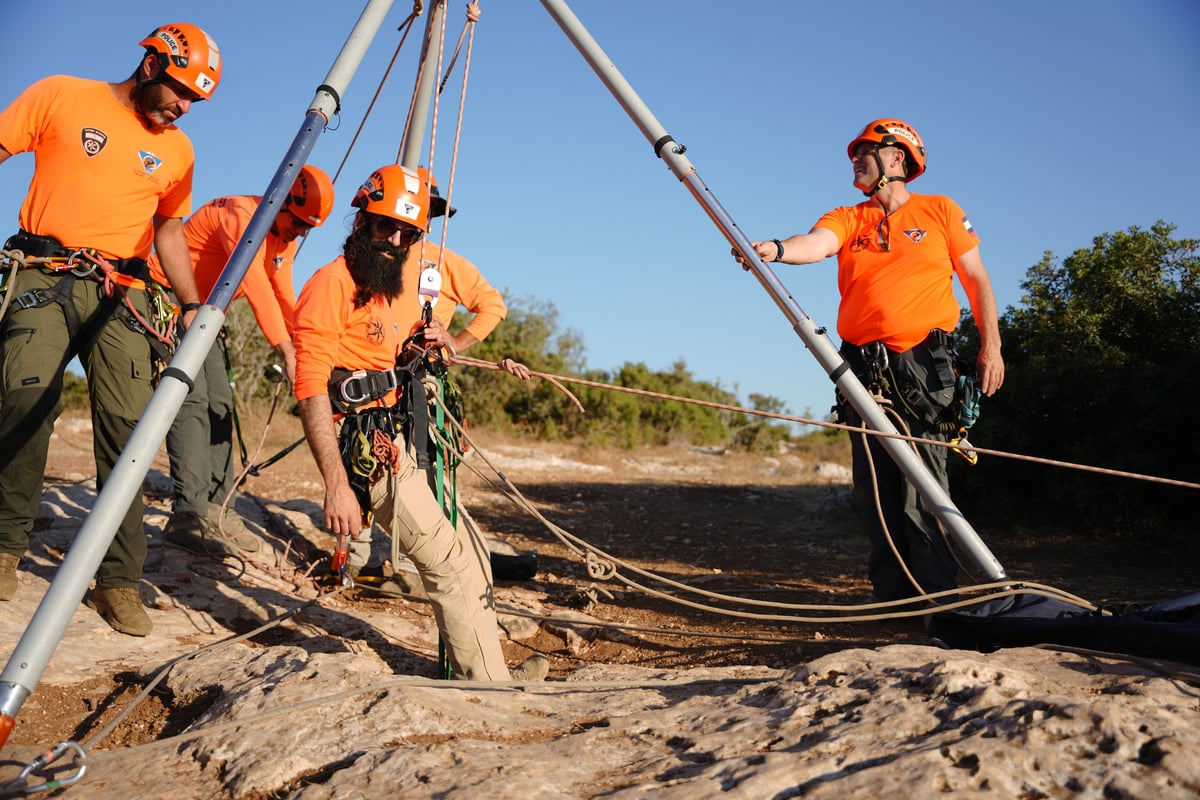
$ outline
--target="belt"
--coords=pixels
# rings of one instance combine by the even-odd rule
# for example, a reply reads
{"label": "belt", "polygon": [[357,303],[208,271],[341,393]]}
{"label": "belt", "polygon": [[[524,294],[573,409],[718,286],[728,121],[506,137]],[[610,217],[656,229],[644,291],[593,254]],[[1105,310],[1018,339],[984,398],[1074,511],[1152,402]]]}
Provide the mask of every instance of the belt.
{"label": "belt", "polygon": [[343,368],[335,368],[332,372],[327,388],[335,411],[345,413],[371,401],[382,400],[395,391],[397,398],[403,391],[403,383],[405,374],[404,370],[362,370],[350,371]]}
{"label": "belt", "polygon": [[[103,258],[94,248],[69,249],[52,237],[41,236],[20,230],[5,242],[4,250],[21,250],[25,255],[60,262],[38,264],[41,268],[52,272],[73,271],[77,276],[86,277],[94,273],[98,265],[94,258]],[[104,259],[115,268],[111,276],[114,281],[128,288],[144,289],[146,280],[150,278],[149,269],[145,260],[140,258]]]}

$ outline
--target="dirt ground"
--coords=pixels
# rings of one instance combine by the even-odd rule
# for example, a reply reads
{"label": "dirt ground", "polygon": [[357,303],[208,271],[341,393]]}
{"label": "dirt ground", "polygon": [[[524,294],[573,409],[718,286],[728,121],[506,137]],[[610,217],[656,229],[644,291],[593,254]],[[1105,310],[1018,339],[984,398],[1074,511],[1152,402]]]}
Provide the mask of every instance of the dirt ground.
{"label": "dirt ground", "polygon": [[[534,637],[504,643],[510,664],[538,651],[551,658],[551,681],[591,662],[630,663],[662,669],[738,665],[791,666],[843,648],[929,642],[919,619],[843,623],[838,609],[867,601],[866,544],[848,482],[849,446],[814,455],[798,451],[771,456],[711,452],[682,446],[629,451],[601,450],[500,437],[474,432],[475,449],[458,472],[458,487],[465,506],[482,530],[524,555],[536,550],[538,574],[526,582],[497,581],[498,598],[516,591],[532,605],[551,612],[581,612],[622,627],[579,648],[562,629],[543,623]],[[1099,604],[1149,602],[1195,591],[1195,558],[1124,540],[1100,542],[1063,530],[1001,529],[975,519],[972,523],[1012,578],[1053,585]],[[25,705],[13,742],[42,745],[67,739],[81,740],[104,726],[142,690],[144,679],[131,668],[48,693],[35,693]],[[262,499],[304,498],[320,506],[322,483],[304,445],[246,480],[244,494]],[[190,722],[188,699],[149,696],[104,741],[112,747],[137,744],[180,731]],[[78,481],[93,475],[90,436],[77,417],[59,420],[47,480]],[[296,418],[279,413],[263,434],[262,418],[241,421],[252,463],[261,463],[302,435]],[[543,520],[614,559],[619,573],[647,589],[603,579],[578,554],[579,547],[554,536]],[[426,613],[410,601],[355,588],[338,601],[402,615]],[[323,552],[297,542],[295,558],[311,560],[312,575],[324,575]],[[753,603],[828,605],[822,610],[786,611]],[[762,614],[805,615],[818,621],[800,622],[757,619]],[[429,670],[427,656],[408,664],[398,654],[395,669]],[[728,601],[686,592],[672,583],[742,600]],[[252,641],[267,647],[290,633],[272,632]],[[513,501],[518,491],[542,520]],[[151,490],[146,502],[163,506],[167,498]],[[152,469],[167,471],[166,455],[161,451]],[[648,592],[686,597],[690,606]],[[287,532],[289,523],[281,519],[275,530]],[[697,607],[708,603],[725,614]],[[238,620],[224,622],[238,632]]]}

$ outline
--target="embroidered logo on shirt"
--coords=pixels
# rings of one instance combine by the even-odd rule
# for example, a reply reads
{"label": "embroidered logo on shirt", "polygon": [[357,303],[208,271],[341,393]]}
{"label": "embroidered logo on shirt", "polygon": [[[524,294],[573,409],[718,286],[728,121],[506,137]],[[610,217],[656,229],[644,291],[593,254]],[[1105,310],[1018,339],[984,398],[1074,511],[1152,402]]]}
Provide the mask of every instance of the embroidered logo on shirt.
{"label": "embroidered logo on shirt", "polygon": [[867,235],[858,235],[851,244],[851,251],[856,253],[868,249],[870,246],[870,237]]}
{"label": "embroidered logo on shirt", "polygon": [[94,156],[100,153],[106,145],[108,138],[105,133],[97,129],[88,127],[82,129],[81,134],[82,145],[85,152],[89,158]]}
{"label": "embroidered logo on shirt", "polygon": [[371,316],[367,321],[367,336],[368,342],[372,345],[377,346],[384,343],[384,327],[382,319],[378,316]]}
{"label": "embroidered logo on shirt", "polygon": [[163,163],[158,157],[151,153],[144,151],[139,151],[139,156],[146,175],[152,175]]}
{"label": "embroidered logo on shirt", "polygon": [[903,231],[903,234],[908,238],[915,243],[920,243],[926,235],[927,231],[920,229],[911,229]]}

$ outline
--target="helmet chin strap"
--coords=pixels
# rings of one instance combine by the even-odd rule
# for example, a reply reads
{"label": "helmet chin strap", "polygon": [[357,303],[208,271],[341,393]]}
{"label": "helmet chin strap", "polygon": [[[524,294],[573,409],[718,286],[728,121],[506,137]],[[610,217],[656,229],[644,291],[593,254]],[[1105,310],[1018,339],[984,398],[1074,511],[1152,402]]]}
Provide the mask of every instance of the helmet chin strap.
{"label": "helmet chin strap", "polygon": [[144,92],[148,87],[164,82],[167,74],[165,67],[161,59],[158,59],[159,70],[155,76],[147,79],[143,79],[141,74],[142,70],[140,64],[136,76],[136,84],[131,94],[131,98],[138,112],[144,117],[148,117],[144,103],[142,101]]}
{"label": "helmet chin strap", "polygon": [[879,154],[879,148],[877,145],[873,151],[873,155],[877,165],[878,171],[881,177],[869,191],[862,190],[865,197],[872,197],[879,191],[892,182],[907,182],[907,176],[887,176]]}

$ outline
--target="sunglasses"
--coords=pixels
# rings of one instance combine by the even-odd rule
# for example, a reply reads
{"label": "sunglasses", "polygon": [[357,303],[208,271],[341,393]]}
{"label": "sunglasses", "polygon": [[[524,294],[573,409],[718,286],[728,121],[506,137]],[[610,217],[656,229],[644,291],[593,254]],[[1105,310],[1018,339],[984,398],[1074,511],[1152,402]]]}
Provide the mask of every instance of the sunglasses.
{"label": "sunglasses", "polygon": [[289,210],[288,213],[293,220],[296,226],[306,231],[310,230],[315,226],[311,222],[298,216]]}
{"label": "sunglasses", "polygon": [[883,252],[890,252],[890,224],[888,215],[886,213],[877,226],[877,239],[879,246]]}
{"label": "sunglasses", "polygon": [[374,216],[371,223],[374,236],[381,239],[389,239],[399,233],[403,243],[413,243],[419,240],[425,234],[419,228],[389,217]]}

